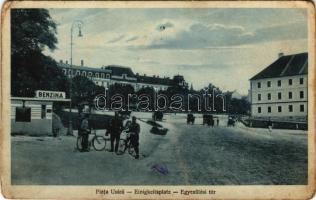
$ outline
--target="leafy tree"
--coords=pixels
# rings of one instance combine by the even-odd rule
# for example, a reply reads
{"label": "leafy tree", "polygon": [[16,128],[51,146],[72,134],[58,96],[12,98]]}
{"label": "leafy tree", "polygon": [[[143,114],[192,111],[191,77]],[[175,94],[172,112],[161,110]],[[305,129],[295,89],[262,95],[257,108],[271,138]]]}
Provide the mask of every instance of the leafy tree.
{"label": "leafy tree", "polygon": [[41,89],[46,90],[57,90],[68,91],[68,85],[67,80],[60,69],[57,67],[57,63],[51,58],[43,54],[44,49],[48,49],[52,51],[56,49],[57,40],[56,36],[57,32],[55,23],[50,16],[48,10],[44,9],[12,9],[11,12],[11,95],[16,96],[33,96],[35,90]]}
{"label": "leafy tree", "polygon": [[94,82],[87,78],[82,76],[75,76],[72,81],[72,98],[73,106],[77,106],[84,102],[92,106],[94,98],[99,94],[104,94],[105,90],[105,88],[101,86],[95,85]]}
{"label": "leafy tree", "polygon": [[12,54],[27,55],[31,52],[42,52],[44,49],[46,47],[52,50],[56,49],[57,38],[56,37],[57,31],[55,22],[51,18],[47,9],[11,9],[11,15],[12,47]]}
{"label": "leafy tree", "polygon": [[250,110],[250,103],[247,99],[247,97],[243,97],[240,99],[232,98],[229,103],[229,110],[228,110],[230,114],[241,114],[245,115],[249,114]]}
{"label": "leafy tree", "polygon": [[[112,97],[116,95],[119,95],[123,97],[123,108],[126,109],[127,109],[128,101],[128,95],[130,95],[134,94],[134,88],[130,85],[129,84],[125,85],[120,84],[116,83],[112,85],[110,85],[108,92],[109,96],[107,104],[108,102],[108,105],[106,106],[110,107],[112,101],[111,100]],[[133,98],[131,98],[131,102],[133,102],[136,100]]]}

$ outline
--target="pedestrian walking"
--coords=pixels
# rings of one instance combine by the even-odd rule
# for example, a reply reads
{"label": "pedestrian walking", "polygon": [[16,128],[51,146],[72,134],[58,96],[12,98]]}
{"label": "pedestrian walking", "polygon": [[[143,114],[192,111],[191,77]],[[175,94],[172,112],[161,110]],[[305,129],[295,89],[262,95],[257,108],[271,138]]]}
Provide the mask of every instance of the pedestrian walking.
{"label": "pedestrian walking", "polygon": [[273,124],[270,118],[269,117],[268,124],[268,129],[270,133],[272,132]]}
{"label": "pedestrian walking", "polygon": [[217,126],[219,126],[219,118],[217,117],[216,123],[217,121]]}
{"label": "pedestrian walking", "polygon": [[[111,144],[111,148],[110,152],[111,152],[115,151],[117,154],[119,144],[120,136],[121,133],[123,129],[123,122],[120,118],[117,111],[116,113],[115,111],[115,115],[114,117],[111,121],[110,126],[110,134]],[[114,142],[115,144],[115,150],[114,147]]]}

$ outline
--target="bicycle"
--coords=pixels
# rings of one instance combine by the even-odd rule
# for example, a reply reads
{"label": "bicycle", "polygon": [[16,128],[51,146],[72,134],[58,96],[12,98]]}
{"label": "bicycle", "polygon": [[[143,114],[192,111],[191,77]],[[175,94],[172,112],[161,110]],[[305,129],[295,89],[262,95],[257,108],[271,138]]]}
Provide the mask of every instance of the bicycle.
{"label": "bicycle", "polygon": [[126,138],[121,138],[119,141],[118,153],[116,154],[121,155],[123,155],[126,151],[127,149],[128,151],[128,152],[131,156],[135,157],[136,156],[136,152],[132,142],[131,139],[131,133],[124,132],[126,136],[124,137]]}
{"label": "bicycle", "polygon": [[[88,143],[88,150],[92,149],[91,148],[92,145],[95,151],[101,151],[105,149],[107,141],[110,141],[110,137],[107,137],[96,135],[96,130],[93,130],[93,137]],[[83,136],[82,134],[78,134],[76,148],[77,146],[77,150],[81,151],[83,150],[82,146],[82,142]]]}
{"label": "bicycle", "polygon": [[91,140],[93,148],[97,151],[101,151],[105,150],[105,149],[107,145],[105,144],[109,143],[106,141],[110,141],[110,136],[108,136],[108,134],[105,135],[109,137],[101,136],[96,135],[96,133],[94,133],[94,136],[92,140]]}

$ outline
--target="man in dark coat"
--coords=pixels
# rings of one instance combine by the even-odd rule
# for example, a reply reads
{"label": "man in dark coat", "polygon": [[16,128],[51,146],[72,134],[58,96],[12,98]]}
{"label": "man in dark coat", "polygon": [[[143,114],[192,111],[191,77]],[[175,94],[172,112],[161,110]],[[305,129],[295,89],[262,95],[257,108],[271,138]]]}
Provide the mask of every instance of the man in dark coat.
{"label": "man in dark coat", "polygon": [[115,151],[117,154],[118,148],[120,137],[120,135],[123,129],[123,122],[118,115],[117,111],[116,113],[115,111],[115,115],[114,117],[111,121],[110,126],[110,132],[111,144],[111,148],[110,152],[113,152],[114,146],[114,141],[115,143]]}
{"label": "man in dark coat", "polygon": [[88,114],[85,114],[81,122],[80,127],[80,133],[82,136],[82,144],[81,142],[82,147],[82,151],[85,152],[89,151],[88,148],[88,142],[90,131],[91,133],[89,122],[88,120],[89,116]]}
{"label": "man in dark coat", "polygon": [[136,154],[135,159],[139,159],[139,139],[140,127],[138,123],[136,122],[136,118],[134,115],[132,118],[132,122],[130,126],[128,132],[132,135],[130,136],[131,142],[135,150]]}

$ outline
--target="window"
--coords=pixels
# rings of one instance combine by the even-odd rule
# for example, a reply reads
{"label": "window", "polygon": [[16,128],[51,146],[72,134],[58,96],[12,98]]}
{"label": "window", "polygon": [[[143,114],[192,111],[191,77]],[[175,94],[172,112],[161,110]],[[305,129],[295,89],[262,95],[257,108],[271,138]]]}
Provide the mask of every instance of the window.
{"label": "window", "polygon": [[69,69],[68,72],[69,75],[72,75],[72,70]]}
{"label": "window", "polygon": [[258,107],[258,113],[261,113],[261,107]]}
{"label": "window", "polygon": [[259,81],[257,84],[258,89],[259,88],[261,88],[261,83]]}
{"label": "window", "polygon": [[281,80],[278,80],[277,84],[280,88],[281,84]]}
{"label": "window", "polygon": [[67,70],[66,69],[62,69],[62,70],[65,76],[66,74],[67,76]]}
{"label": "window", "polygon": [[88,77],[91,77],[92,76],[92,72],[89,72],[88,75]]}
{"label": "window", "polygon": [[77,77],[78,76],[80,75],[80,71],[78,69],[76,72]]}
{"label": "window", "polygon": [[99,73],[95,73],[95,77],[98,78],[99,78]]}
{"label": "window", "polygon": [[304,82],[304,78],[300,78],[300,84],[303,84]]}
{"label": "window", "polygon": [[18,122],[30,122],[31,120],[31,108],[27,107],[16,107],[16,112],[15,121]]}
{"label": "window", "polygon": [[261,94],[258,94],[258,101],[261,101]]}
{"label": "window", "polygon": [[282,95],[280,91],[278,94],[278,98],[279,100],[282,99]]}
{"label": "window", "polygon": [[106,74],[106,78],[109,79],[110,79],[110,74]]}
{"label": "window", "polygon": [[300,105],[300,112],[304,112],[304,105]]}
{"label": "window", "polygon": [[293,112],[293,107],[294,106],[290,105],[288,107],[289,112]]}
{"label": "window", "polygon": [[292,99],[292,92],[289,92],[288,94],[288,98],[291,99]]}
{"label": "window", "polygon": [[278,112],[282,112],[282,107],[280,106],[278,106]]}
{"label": "window", "polygon": [[269,105],[268,109],[268,113],[271,113],[271,107]]}
{"label": "window", "polygon": [[82,73],[82,76],[86,76],[86,72],[84,70]]}
{"label": "window", "polygon": [[270,100],[271,100],[271,93],[268,93],[267,95],[267,99]]}
{"label": "window", "polygon": [[292,86],[292,79],[287,80],[290,82],[288,82],[290,86],[291,84]]}
{"label": "window", "polygon": [[300,97],[301,99],[304,98],[304,91],[300,91]]}
{"label": "window", "polygon": [[46,105],[42,105],[41,108],[41,119],[45,119],[46,117]]}
{"label": "window", "polygon": [[101,73],[101,77],[103,80],[105,76],[104,73]]}
{"label": "window", "polygon": [[267,87],[271,87],[271,81],[268,81],[267,83]]}

